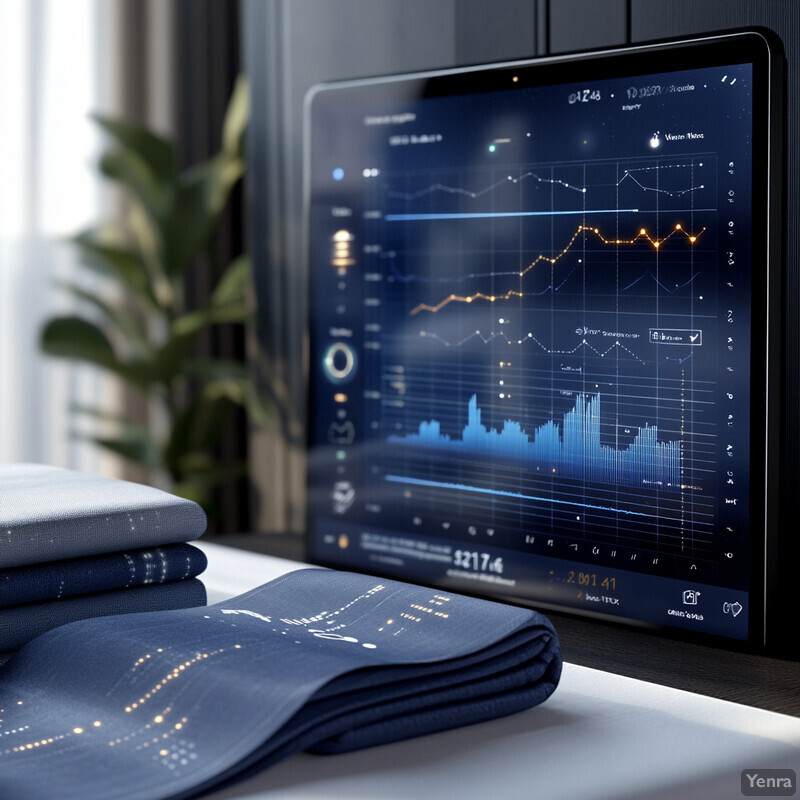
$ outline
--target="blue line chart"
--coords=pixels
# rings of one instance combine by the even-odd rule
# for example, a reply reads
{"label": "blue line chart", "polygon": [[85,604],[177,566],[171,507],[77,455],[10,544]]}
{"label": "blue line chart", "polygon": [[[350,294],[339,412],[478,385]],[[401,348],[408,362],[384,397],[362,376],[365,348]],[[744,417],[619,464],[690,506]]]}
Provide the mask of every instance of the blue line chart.
{"label": "blue line chart", "polygon": [[437,488],[450,489],[526,500],[537,501],[583,508],[621,514],[625,515],[646,517],[651,515],[632,510],[599,505],[562,500],[545,496],[526,495],[522,493],[496,489],[490,489],[458,483],[444,482],[392,475],[386,475],[385,479],[390,482]]}
{"label": "blue line chart", "polygon": [[639,208],[605,209],[550,210],[503,212],[455,212],[433,213],[391,213],[383,215],[386,222],[394,222],[447,220],[534,217],[544,216],[545,217],[575,215],[585,216],[597,214],[612,214],[635,213],[639,212]]}

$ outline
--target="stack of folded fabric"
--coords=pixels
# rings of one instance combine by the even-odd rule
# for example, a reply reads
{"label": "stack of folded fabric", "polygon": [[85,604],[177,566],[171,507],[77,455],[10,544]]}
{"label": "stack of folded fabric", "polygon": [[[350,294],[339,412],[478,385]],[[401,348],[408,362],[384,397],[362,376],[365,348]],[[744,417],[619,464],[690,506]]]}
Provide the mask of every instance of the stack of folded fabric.
{"label": "stack of folded fabric", "polygon": [[[0,708],[3,712],[0,758],[0,797],[29,800],[170,800],[199,796],[302,750],[333,755],[494,719],[541,704],[557,687],[561,670],[560,648],[553,626],[540,613],[419,586],[331,570],[307,569],[291,573],[240,596],[203,608],[87,620],[54,630],[29,643],[0,670]],[[475,733],[476,741],[493,734],[489,730]],[[528,797],[538,796],[533,783]],[[279,787],[269,796],[283,796]]]}
{"label": "stack of folded fabric", "polygon": [[40,634],[65,623],[93,617],[149,611],[188,608],[206,604],[204,584],[194,578],[206,568],[205,554],[185,542],[198,538],[205,531],[206,519],[203,510],[195,503],[146,486],[35,464],[0,464],[0,653],[13,651]]}

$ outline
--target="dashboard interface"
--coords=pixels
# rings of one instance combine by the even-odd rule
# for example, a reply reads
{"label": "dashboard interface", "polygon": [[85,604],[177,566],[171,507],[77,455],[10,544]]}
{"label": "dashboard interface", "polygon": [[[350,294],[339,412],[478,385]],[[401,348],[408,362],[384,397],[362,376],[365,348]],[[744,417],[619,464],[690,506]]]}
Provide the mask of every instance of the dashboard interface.
{"label": "dashboard interface", "polygon": [[335,85],[316,90],[308,100],[308,206],[311,283],[309,526],[313,557],[322,562],[485,594],[735,639],[747,640],[763,543],[765,259],[761,255],[765,222],[764,133],[755,119],[767,105],[754,47],[716,41],[708,44]]}

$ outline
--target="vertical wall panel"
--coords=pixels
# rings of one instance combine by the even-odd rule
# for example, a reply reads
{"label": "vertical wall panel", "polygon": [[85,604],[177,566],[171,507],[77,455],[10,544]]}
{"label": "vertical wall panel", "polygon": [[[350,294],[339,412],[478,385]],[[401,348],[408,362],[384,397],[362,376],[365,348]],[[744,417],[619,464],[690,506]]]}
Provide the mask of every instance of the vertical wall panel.
{"label": "vertical wall panel", "polygon": [[494,0],[490,3],[480,0],[459,0],[457,8],[458,62],[462,64],[473,64],[532,57],[540,52],[537,48],[537,4],[535,0]]}
{"label": "vertical wall panel", "polygon": [[243,37],[246,69],[251,85],[251,112],[247,135],[247,165],[246,188],[249,211],[250,244],[257,309],[257,340],[250,343],[252,368],[260,395],[271,398],[274,408],[273,423],[269,430],[252,430],[250,436],[250,471],[255,490],[252,516],[254,528],[261,530],[292,530],[292,510],[296,502],[288,476],[292,455],[300,450],[300,438],[287,411],[292,408],[286,396],[289,370],[286,340],[287,322],[284,307],[286,270],[284,220],[281,188],[284,184],[281,117],[284,112],[282,86],[284,44],[281,32],[281,7],[276,1],[248,2],[244,9]]}
{"label": "vertical wall panel", "polygon": [[[222,123],[235,79],[241,69],[240,18],[238,3],[221,3],[216,0],[173,0],[171,74],[175,76],[173,108],[175,134],[183,167],[206,160],[218,152],[221,145]],[[184,302],[189,309],[205,306],[222,270],[247,248],[243,240],[242,191],[236,186],[212,242],[213,258],[198,257],[187,279]],[[245,481],[230,479],[214,490],[213,502],[219,509],[219,518],[211,520],[209,531],[235,532],[249,527],[247,508],[248,487]],[[242,360],[245,354],[243,332],[235,326],[220,325],[201,332],[197,340],[196,351],[197,357]],[[247,434],[245,413],[237,410],[220,443],[214,449],[213,457],[221,464],[243,463],[247,458]],[[165,14],[164,3],[152,3],[150,11]],[[154,15],[149,28],[165,23]],[[151,84],[165,78],[154,73],[149,77]]]}
{"label": "vertical wall panel", "polygon": [[627,0],[549,0],[549,52],[553,54],[578,50],[587,50],[626,43],[628,39],[628,9]]}

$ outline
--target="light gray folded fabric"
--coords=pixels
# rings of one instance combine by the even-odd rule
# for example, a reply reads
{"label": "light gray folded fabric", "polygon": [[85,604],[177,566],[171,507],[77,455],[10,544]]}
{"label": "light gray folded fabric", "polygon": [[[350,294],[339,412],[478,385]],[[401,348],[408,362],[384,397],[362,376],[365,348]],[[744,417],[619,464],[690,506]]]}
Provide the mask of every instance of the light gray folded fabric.
{"label": "light gray folded fabric", "polygon": [[206,516],[198,504],[154,488],[115,479],[85,475],[77,472],[35,464],[0,464],[0,568],[12,567],[189,541],[200,537],[206,528]]}
{"label": "light gray folded fabric", "polygon": [[152,611],[175,610],[206,605],[206,593],[204,585],[197,578],[163,584],[138,587],[66,598],[46,602],[25,604],[0,609],[0,651],[16,650],[42,633],[70,622],[97,617]]}

